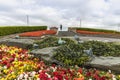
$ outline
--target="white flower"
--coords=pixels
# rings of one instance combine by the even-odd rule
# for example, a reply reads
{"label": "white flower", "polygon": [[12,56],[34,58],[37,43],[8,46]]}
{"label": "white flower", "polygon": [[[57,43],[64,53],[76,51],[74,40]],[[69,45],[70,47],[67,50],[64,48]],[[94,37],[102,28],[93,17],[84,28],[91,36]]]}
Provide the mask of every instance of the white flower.
{"label": "white flower", "polygon": [[5,69],[7,69],[7,66],[2,67]]}
{"label": "white flower", "polygon": [[36,72],[34,71],[30,73],[30,76],[33,76],[31,77],[35,76]]}
{"label": "white flower", "polygon": [[112,80],[117,80],[115,77],[115,75],[113,75]]}
{"label": "white flower", "polygon": [[18,79],[23,79],[24,75],[22,74],[21,73],[18,77]]}
{"label": "white flower", "polygon": [[21,55],[22,59],[25,55],[23,54]]}
{"label": "white flower", "polygon": [[15,57],[15,61],[18,61],[17,57],[16,59]]}
{"label": "white flower", "polygon": [[43,72],[41,71],[43,70],[39,70],[39,73]]}
{"label": "white flower", "polygon": [[24,74],[24,78],[27,79],[28,78],[28,74]]}
{"label": "white flower", "polygon": [[17,80],[20,80],[18,76]]}
{"label": "white flower", "polygon": [[51,74],[50,76],[48,73],[44,73],[49,77],[47,78],[51,78]]}
{"label": "white flower", "polygon": [[91,78],[88,80],[93,80]]}
{"label": "white flower", "polygon": [[116,78],[112,78],[112,80],[118,80]]}
{"label": "white flower", "polygon": [[37,78],[37,80],[40,80],[40,78]]}
{"label": "white flower", "polygon": [[24,64],[24,67],[28,66],[26,65],[28,64]]}
{"label": "white flower", "polygon": [[54,73],[56,71],[57,67],[51,67],[49,68],[53,70]]}

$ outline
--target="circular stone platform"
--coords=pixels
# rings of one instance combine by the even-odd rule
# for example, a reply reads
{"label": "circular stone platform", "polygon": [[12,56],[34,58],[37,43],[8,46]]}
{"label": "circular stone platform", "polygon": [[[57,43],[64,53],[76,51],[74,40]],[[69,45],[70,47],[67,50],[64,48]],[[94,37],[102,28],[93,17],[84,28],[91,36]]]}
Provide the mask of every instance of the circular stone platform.
{"label": "circular stone platform", "polygon": [[97,68],[103,70],[111,70],[115,72],[115,73],[119,73],[120,75],[120,57],[110,57],[112,56],[108,57],[104,57],[100,56],[102,57],[96,57],[89,63],[84,66],[89,67]]}
{"label": "circular stone platform", "polygon": [[31,48],[33,43],[34,43],[34,40],[30,39],[15,39],[9,38],[7,39],[0,39],[0,44],[3,44],[9,46],[15,46],[20,47],[26,49],[30,49]]}

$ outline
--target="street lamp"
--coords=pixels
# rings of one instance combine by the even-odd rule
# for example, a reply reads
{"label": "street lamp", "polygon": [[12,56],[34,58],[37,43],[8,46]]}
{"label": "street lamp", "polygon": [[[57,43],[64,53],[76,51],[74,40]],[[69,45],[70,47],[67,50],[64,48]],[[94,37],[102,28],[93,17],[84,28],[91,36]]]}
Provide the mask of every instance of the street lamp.
{"label": "street lamp", "polygon": [[82,24],[81,23],[82,20],[80,18],[80,28]]}
{"label": "street lamp", "polygon": [[29,15],[26,15],[26,21],[28,27],[29,25]]}

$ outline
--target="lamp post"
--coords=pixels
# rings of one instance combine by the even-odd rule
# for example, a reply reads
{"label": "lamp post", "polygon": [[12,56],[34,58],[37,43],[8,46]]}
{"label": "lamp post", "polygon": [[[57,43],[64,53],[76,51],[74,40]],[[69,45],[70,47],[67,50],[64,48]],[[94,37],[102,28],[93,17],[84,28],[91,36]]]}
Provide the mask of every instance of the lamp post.
{"label": "lamp post", "polygon": [[82,24],[81,23],[82,20],[80,18],[80,28]]}
{"label": "lamp post", "polygon": [[29,15],[26,15],[26,21],[28,27],[29,25]]}

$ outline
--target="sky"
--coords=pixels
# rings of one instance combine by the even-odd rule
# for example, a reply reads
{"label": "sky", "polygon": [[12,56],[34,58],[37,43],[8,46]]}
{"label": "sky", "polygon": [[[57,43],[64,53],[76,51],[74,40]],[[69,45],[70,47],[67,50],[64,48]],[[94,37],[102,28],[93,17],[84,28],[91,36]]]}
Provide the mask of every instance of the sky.
{"label": "sky", "polygon": [[27,25],[27,17],[28,15],[29,25],[45,25],[50,27],[55,26],[59,27],[60,24],[62,24],[64,28],[71,27],[80,27],[80,19],[81,21],[81,27],[95,28],[99,28],[106,29],[116,30],[120,31],[120,27],[119,29],[120,23],[120,0],[0,0],[0,26],[4,26],[23,25]]}

